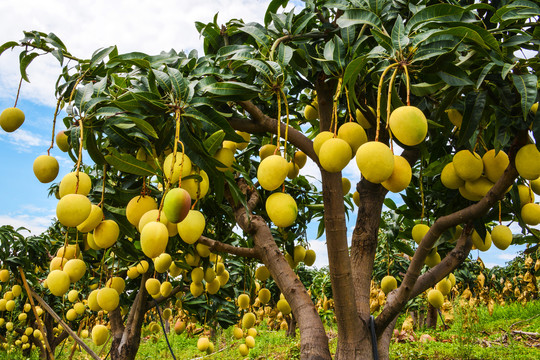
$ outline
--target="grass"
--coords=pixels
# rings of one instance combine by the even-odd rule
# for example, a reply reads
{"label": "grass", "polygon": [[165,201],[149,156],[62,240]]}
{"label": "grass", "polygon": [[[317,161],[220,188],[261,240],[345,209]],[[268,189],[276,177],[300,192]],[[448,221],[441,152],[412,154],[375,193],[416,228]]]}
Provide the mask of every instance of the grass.
{"label": "grass", "polygon": [[[417,341],[402,342],[392,341],[390,349],[390,359],[424,359],[519,360],[525,359],[540,360],[540,350],[531,346],[535,343],[530,339],[523,339],[518,335],[512,334],[510,330],[520,330],[530,332],[540,332],[540,315],[540,301],[536,300],[525,305],[515,303],[503,306],[495,306],[491,316],[486,307],[482,306],[472,309],[455,307],[454,320],[449,329],[443,330],[440,324],[437,330],[424,329],[414,332],[417,339],[422,334],[429,334],[437,340],[424,343]],[[243,341],[233,339],[232,327],[217,334],[215,340],[215,354],[207,355],[197,350],[197,338],[185,334],[177,335],[172,332],[168,337],[177,360],[199,359],[204,356],[203,360],[234,360],[242,358],[238,351],[238,347]],[[257,359],[294,360],[300,358],[300,344],[299,337],[287,338],[284,331],[269,331],[265,325],[260,325],[255,346],[248,355],[247,359]],[[154,335],[144,330],[137,359],[172,359],[164,337]],[[24,357],[19,353],[8,353],[0,350],[0,360],[38,360],[37,352],[34,352],[30,358]],[[328,330],[331,353],[335,353],[337,342],[337,334],[334,326]],[[57,349],[58,360],[68,360],[71,346],[67,343],[60,354],[60,348]],[[73,359],[89,359],[82,353],[77,353]],[[540,345],[540,339],[536,339],[536,346]],[[101,350],[91,345],[96,352]]]}
{"label": "grass", "polygon": [[[442,325],[436,330],[424,330],[415,332],[417,337],[423,334],[428,334],[434,337],[437,341],[430,341],[425,343],[417,342],[392,343],[390,349],[391,359],[470,359],[487,360],[540,359],[540,352],[538,348],[532,347],[535,343],[518,335],[512,334],[510,330],[519,330],[531,332],[540,332],[540,316],[533,318],[540,313],[540,301],[534,301],[523,305],[516,303],[503,306],[495,305],[492,316],[484,305],[473,309],[454,307],[455,320],[446,331],[442,330]],[[540,345],[540,339],[536,341],[536,346]]]}

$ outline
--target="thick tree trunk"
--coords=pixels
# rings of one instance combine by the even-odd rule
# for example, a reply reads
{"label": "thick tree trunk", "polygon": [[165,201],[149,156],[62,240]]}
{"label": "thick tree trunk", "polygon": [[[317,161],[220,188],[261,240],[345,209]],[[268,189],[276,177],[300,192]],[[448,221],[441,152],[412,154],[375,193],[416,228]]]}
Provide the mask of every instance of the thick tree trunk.
{"label": "thick tree trunk", "polygon": [[435,329],[437,325],[437,318],[438,312],[437,314],[437,309],[435,308],[430,304],[428,304],[426,320],[426,325],[428,328]]}
{"label": "thick tree trunk", "polygon": [[290,305],[293,314],[296,320],[301,334],[301,359],[320,360],[326,360],[331,359],[328,342],[328,338],[317,310],[303,284],[298,278],[277,246],[267,222],[262,217],[249,214],[258,202],[258,195],[254,189],[249,188],[245,182],[239,179],[238,183],[248,200],[247,209],[241,204],[235,204],[230,195],[228,200],[235,210],[235,218],[242,229],[253,236],[255,245],[254,250],[268,269],[272,277]]}
{"label": "thick tree trunk", "polygon": [[[342,186],[342,178],[341,173],[329,173],[321,168],[323,201],[324,205],[324,217],[330,274],[338,329],[338,344],[335,359],[357,359],[363,351],[358,333],[364,327],[355,310],[355,295],[349,253]],[[321,121],[321,131],[330,129],[332,106],[332,98],[334,87],[326,82],[321,78],[316,83],[319,108],[319,114]]]}
{"label": "thick tree trunk", "polygon": [[[374,261],[377,248],[378,238],[378,233],[383,202],[387,191],[384,187],[369,182],[363,179],[357,188],[360,195],[360,203],[357,215],[357,222],[352,236],[351,255],[356,303],[356,309],[362,321],[362,326],[358,331],[358,336],[362,342],[371,344],[371,335],[369,329],[370,307],[370,295],[371,283]],[[365,358],[373,358],[372,346],[363,345]]]}
{"label": "thick tree trunk", "polygon": [[142,327],[144,316],[148,309],[146,300],[147,294],[144,284],[149,277],[149,273],[145,273],[142,277],[139,291],[136,296],[129,313],[125,327],[119,308],[113,311],[109,315],[110,319],[112,342],[110,352],[111,360],[134,360],[140,344]]}

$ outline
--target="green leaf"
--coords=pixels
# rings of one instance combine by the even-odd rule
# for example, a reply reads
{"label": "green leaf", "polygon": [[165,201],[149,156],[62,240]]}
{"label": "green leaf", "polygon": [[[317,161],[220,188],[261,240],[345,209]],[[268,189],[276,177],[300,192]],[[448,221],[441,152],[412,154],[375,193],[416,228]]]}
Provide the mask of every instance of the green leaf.
{"label": "green leaf", "polygon": [[493,67],[496,64],[492,62],[490,62],[483,68],[477,80],[476,87],[476,89],[479,89],[482,83],[489,72]]}
{"label": "green leaf", "polygon": [[82,91],[78,89],[76,94],[75,101],[75,105],[81,110],[85,108],[86,103],[88,103],[92,98],[93,93],[94,93],[93,85],[92,83],[88,83],[83,87]]}
{"label": "green leaf", "polygon": [[390,198],[385,198],[384,201],[384,205],[390,209],[391,210],[396,210],[397,208],[397,206],[395,202]]}
{"label": "green leaf", "polygon": [[128,173],[136,175],[145,176],[150,176],[155,175],[155,170],[150,167],[147,163],[136,159],[135,157],[129,154],[121,153],[113,147],[106,148],[111,153],[105,156],[106,161],[117,170]]}
{"label": "green leaf", "polygon": [[518,63],[504,63],[504,65],[502,67],[501,78],[504,79],[505,79],[508,74],[517,64]]}
{"label": "green leaf", "polygon": [[185,79],[180,71],[174,68],[168,67],[167,70],[172,86],[174,92],[176,96],[184,102],[188,104],[193,95],[193,90],[189,86],[189,82]]}
{"label": "green leaf", "polygon": [[371,11],[380,16],[384,7],[388,1],[389,0],[368,0],[368,5]]}
{"label": "green leaf", "polygon": [[260,60],[251,59],[244,62],[246,64],[252,67],[270,83],[271,83],[274,78],[274,70],[266,61]]}
{"label": "green leaf", "polygon": [[362,24],[367,24],[371,26],[380,30],[382,23],[379,17],[374,13],[368,10],[360,9],[348,9],[350,10],[345,10],[342,16],[338,18],[336,22],[338,26],[342,27],[346,27],[351,26]]}
{"label": "green leaf", "polygon": [[533,74],[525,74],[521,75],[513,74],[511,75],[514,85],[520,94],[521,98],[521,106],[524,120],[526,120],[530,110],[536,99],[537,95],[537,85],[538,77]]}
{"label": "green leaf", "polygon": [[403,20],[399,14],[393,26],[391,35],[392,45],[393,43],[393,48],[401,52],[403,52],[409,43],[409,39],[405,31],[405,26],[404,28]]}
{"label": "green leaf", "polygon": [[11,49],[19,45],[18,42],[14,41],[8,41],[0,46],[0,55],[6,50],[11,48]]}
{"label": "green leaf", "polygon": [[475,85],[469,78],[467,73],[463,70],[455,65],[450,65],[445,70],[437,72],[440,78],[449,85],[454,86],[462,86]]}
{"label": "green leaf", "polygon": [[429,6],[421,10],[411,17],[407,24],[406,29],[409,34],[416,29],[415,28],[419,27],[426,23],[444,22],[455,21],[460,21],[463,14],[465,10],[459,6],[447,4],[438,4]]}
{"label": "green leaf", "polygon": [[65,51],[67,50],[66,47],[62,41],[53,33],[49,33],[44,39],[48,41],[49,43],[57,48]]}
{"label": "green leaf", "polygon": [[107,163],[104,156],[103,155],[97,146],[96,140],[94,136],[94,132],[91,128],[85,132],[86,149],[89,155],[94,162],[98,165],[104,165]]}
{"label": "green leaf", "polygon": [[218,130],[209,137],[204,141],[204,145],[208,152],[211,156],[214,156],[217,151],[221,146],[225,137],[225,132],[222,130]]}
{"label": "green leaf", "polygon": [[306,13],[300,17],[295,20],[292,26],[292,33],[293,35],[297,35],[303,32],[303,31],[312,19],[316,17],[315,13],[309,12],[310,13]]}
{"label": "green leaf", "polygon": [[268,6],[265,14],[264,19],[265,26],[267,26],[271,23],[272,19],[272,14],[275,14],[280,7],[281,7],[285,8],[288,4],[288,0],[272,0]]}
{"label": "green leaf", "polygon": [[211,97],[219,101],[242,101],[249,100],[257,96],[259,92],[258,88],[254,86],[238,82],[216,82],[202,88],[203,92],[209,93]]}
{"label": "green leaf", "polygon": [[508,21],[517,20],[528,19],[540,15],[540,7],[536,3],[528,1],[513,1],[497,10],[490,20],[491,23],[500,23]]}
{"label": "green leaf", "polygon": [[392,41],[390,37],[380,31],[376,30],[377,29],[372,29],[371,32],[374,38],[381,47],[385,49],[388,53],[389,54],[393,54],[394,50],[392,43]]}
{"label": "green leaf", "polygon": [[159,86],[166,92],[170,92],[171,90],[171,81],[169,75],[166,73],[158,70],[152,69],[152,71],[154,74],[156,78],[156,80]]}
{"label": "green leaf", "polygon": [[94,67],[98,64],[116,49],[116,46],[111,46],[106,48],[100,49],[94,52],[91,59],[90,67]]}
{"label": "green leaf", "polygon": [[445,82],[439,82],[432,84],[424,82],[422,83],[412,84],[411,87],[411,93],[418,97],[430,95],[436,92],[445,86]]}
{"label": "green leaf", "polygon": [[35,58],[40,54],[36,53],[32,53],[28,54],[26,52],[22,52],[21,54],[20,63],[20,70],[21,76],[25,81],[30,82],[28,78],[26,70],[29,65],[33,60]]}
{"label": "green leaf", "polygon": [[281,65],[286,66],[287,66],[292,58],[293,54],[293,49],[290,47],[282,43],[279,44],[277,51],[277,60]]}
{"label": "green leaf", "polygon": [[155,130],[150,123],[143,119],[132,116],[122,116],[121,119],[126,119],[131,121],[142,131],[146,134],[156,139],[160,138],[159,137]]}
{"label": "green leaf", "polygon": [[266,30],[260,25],[255,23],[251,23],[247,25],[240,28],[239,30],[248,34],[253,38],[254,38],[257,44],[267,51],[270,46],[270,40],[266,33]]}
{"label": "green leaf", "polygon": [[359,74],[365,67],[368,61],[368,58],[364,56],[355,59],[348,64],[345,71],[343,78],[343,83],[350,87],[354,85]]}
{"label": "green leaf", "polygon": [[479,92],[471,92],[467,94],[465,101],[465,109],[463,114],[463,118],[457,146],[460,147],[468,143],[471,137],[474,133],[478,126],[482,117],[486,103],[487,95],[485,91]]}

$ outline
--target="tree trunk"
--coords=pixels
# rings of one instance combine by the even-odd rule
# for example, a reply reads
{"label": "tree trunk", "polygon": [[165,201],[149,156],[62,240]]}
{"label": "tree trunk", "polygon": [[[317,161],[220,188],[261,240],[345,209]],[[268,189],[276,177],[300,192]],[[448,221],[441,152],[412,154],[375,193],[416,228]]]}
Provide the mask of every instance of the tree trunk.
{"label": "tree trunk", "polygon": [[297,321],[301,335],[301,359],[320,360],[331,359],[328,342],[328,338],[317,310],[305,288],[290,266],[274,240],[271,230],[265,220],[257,215],[250,215],[259,200],[258,194],[255,189],[249,187],[243,179],[237,179],[238,185],[248,200],[247,207],[235,203],[229,193],[225,193],[229,202],[233,208],[238,225],[246,232],[252,235],[254,240],[254,250],[268,269],[272,277],[290,305],[293,314]]}
{"label": "tree trunk", "polygon": [[437,323],[437,315],[438,317],[437,309],[435,308],[430,304],[428,304],[427,317],[426,325],[427,327],[432,329],[436,329]]}
{"label": "tree trunk", "polygon": [[146,300],[147,294],[144,284],[151,274],[145,273],[142,277],[139,291],[136,296],[129,313],[125,327],[119,308],[109,313],[109,317],[111,329],[112,342],[110,352],[111,360],[134,360],[139,348],[141,338],[142,326],[144,316],[148,309]]}
{"label": "tree trunk", "polygon": [[328,339],[323,325],[316,308],[313,303],[304,286],[289,265],[273,239],[272,233],[264,220],[258,216],[251,217],[251,224],[255,226],[256,231],[254,235],[255,245],[262,257],[263,262],[267,267],[276,283],[287,300],[297,321],[301,335],[301,359],[320,360],[331,359],[329,350]]}
{"label": "tree trunk", "polygon": [[[338,344],[335,359],[357,359],[363,351],[358,333],[364,328],[355,310],[355,296],[347,238],[347,232],[343,197],[341,173],[329,173],[321,168],[323,201],[324,205],[324,217],[330,274],[338,329]],[[321,121],[321,131],[329,130],[331,121],[333,87],[322,79],[319,79],[316,84],[319,108],[319,114]]]}
{"label": "tree trunk", "polygon": [[293,338],[296,336],[296,321],[295,317],[292,314],[286,319],[287,321],[288,328],[285,336]]}

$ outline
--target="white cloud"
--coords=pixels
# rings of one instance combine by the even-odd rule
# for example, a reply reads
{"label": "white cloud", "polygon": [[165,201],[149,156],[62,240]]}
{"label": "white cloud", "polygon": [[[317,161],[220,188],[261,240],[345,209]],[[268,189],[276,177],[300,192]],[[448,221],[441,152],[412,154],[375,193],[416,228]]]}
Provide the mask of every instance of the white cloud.
{"label": "white cloud", "polygon": [[[15,229],[22,227],[29,229],[32,235],[38,235],[45,231],[52,223],[52,220],[54,216],[54,212],[48,210],[42,209],[34,209],[34,211],[27,211],[23,215],[22,213],[12,214],[0,214],[0,226],[5,225],[12,225]],[[24,232],[23,231],[23,235],[30,235]]]}
{"label": "white cloud", "polygon": [[[188,51],[195,49],[202,53],[202,42],[195,27],[195,21],[211,22],[215,14],[219,12],[218,21],[220,25],[233,18],[242,18],[246,22],[256,21],[262,22],[269,0],[203,0],[190,3],[171,0],[162,0],[157,3],[153,0],[125,1],[94,0],[90,5],[79,1],[57,0],[42,1],[32,0],[20,0],[16,2],[6,1],[0,3],[0,43],[24,38],[23,31],[39,30],[46,33],[53,32],[60,38],[75,57],[89,58],[96,49],[117,45],[120,53],[138,51],[150,54],[158,54],[171,49]],[[31,84],[24,84],[20,94],[25,98],[43,104],[54,106],[54,85],[60,70],[59,63],[51,56],[39,56],[28,68]],[[8,51],[0,57],[0,98],[14,98],[20,77],[19,73],[18,56],[20,48],[12,52]]]}
{"label": "white cloud", "polygon": [[509,261],[514,259],[514,258],[519,255],[516,253],[504,253],[497,255],[497,257],[502,260]]}
{"label": "white cloud", "polygon": [[316,260],[313,266],[319,268],[319,269],[325,266],[328,266],[328,255],[326,241],[324,240],[309,240],[310,248],[311,249],[313,249],[316,253]]}
{"label": "white cloud", "polygon": [[16,145],[15,149],[19,152],[28,152],[33,147],[46,147],[50,145],[50,141],[43,139],[41,136],[24,129],[19,128],[15,131],[11,133],[0,132],[0,141],[5,141],[11,144]]}

